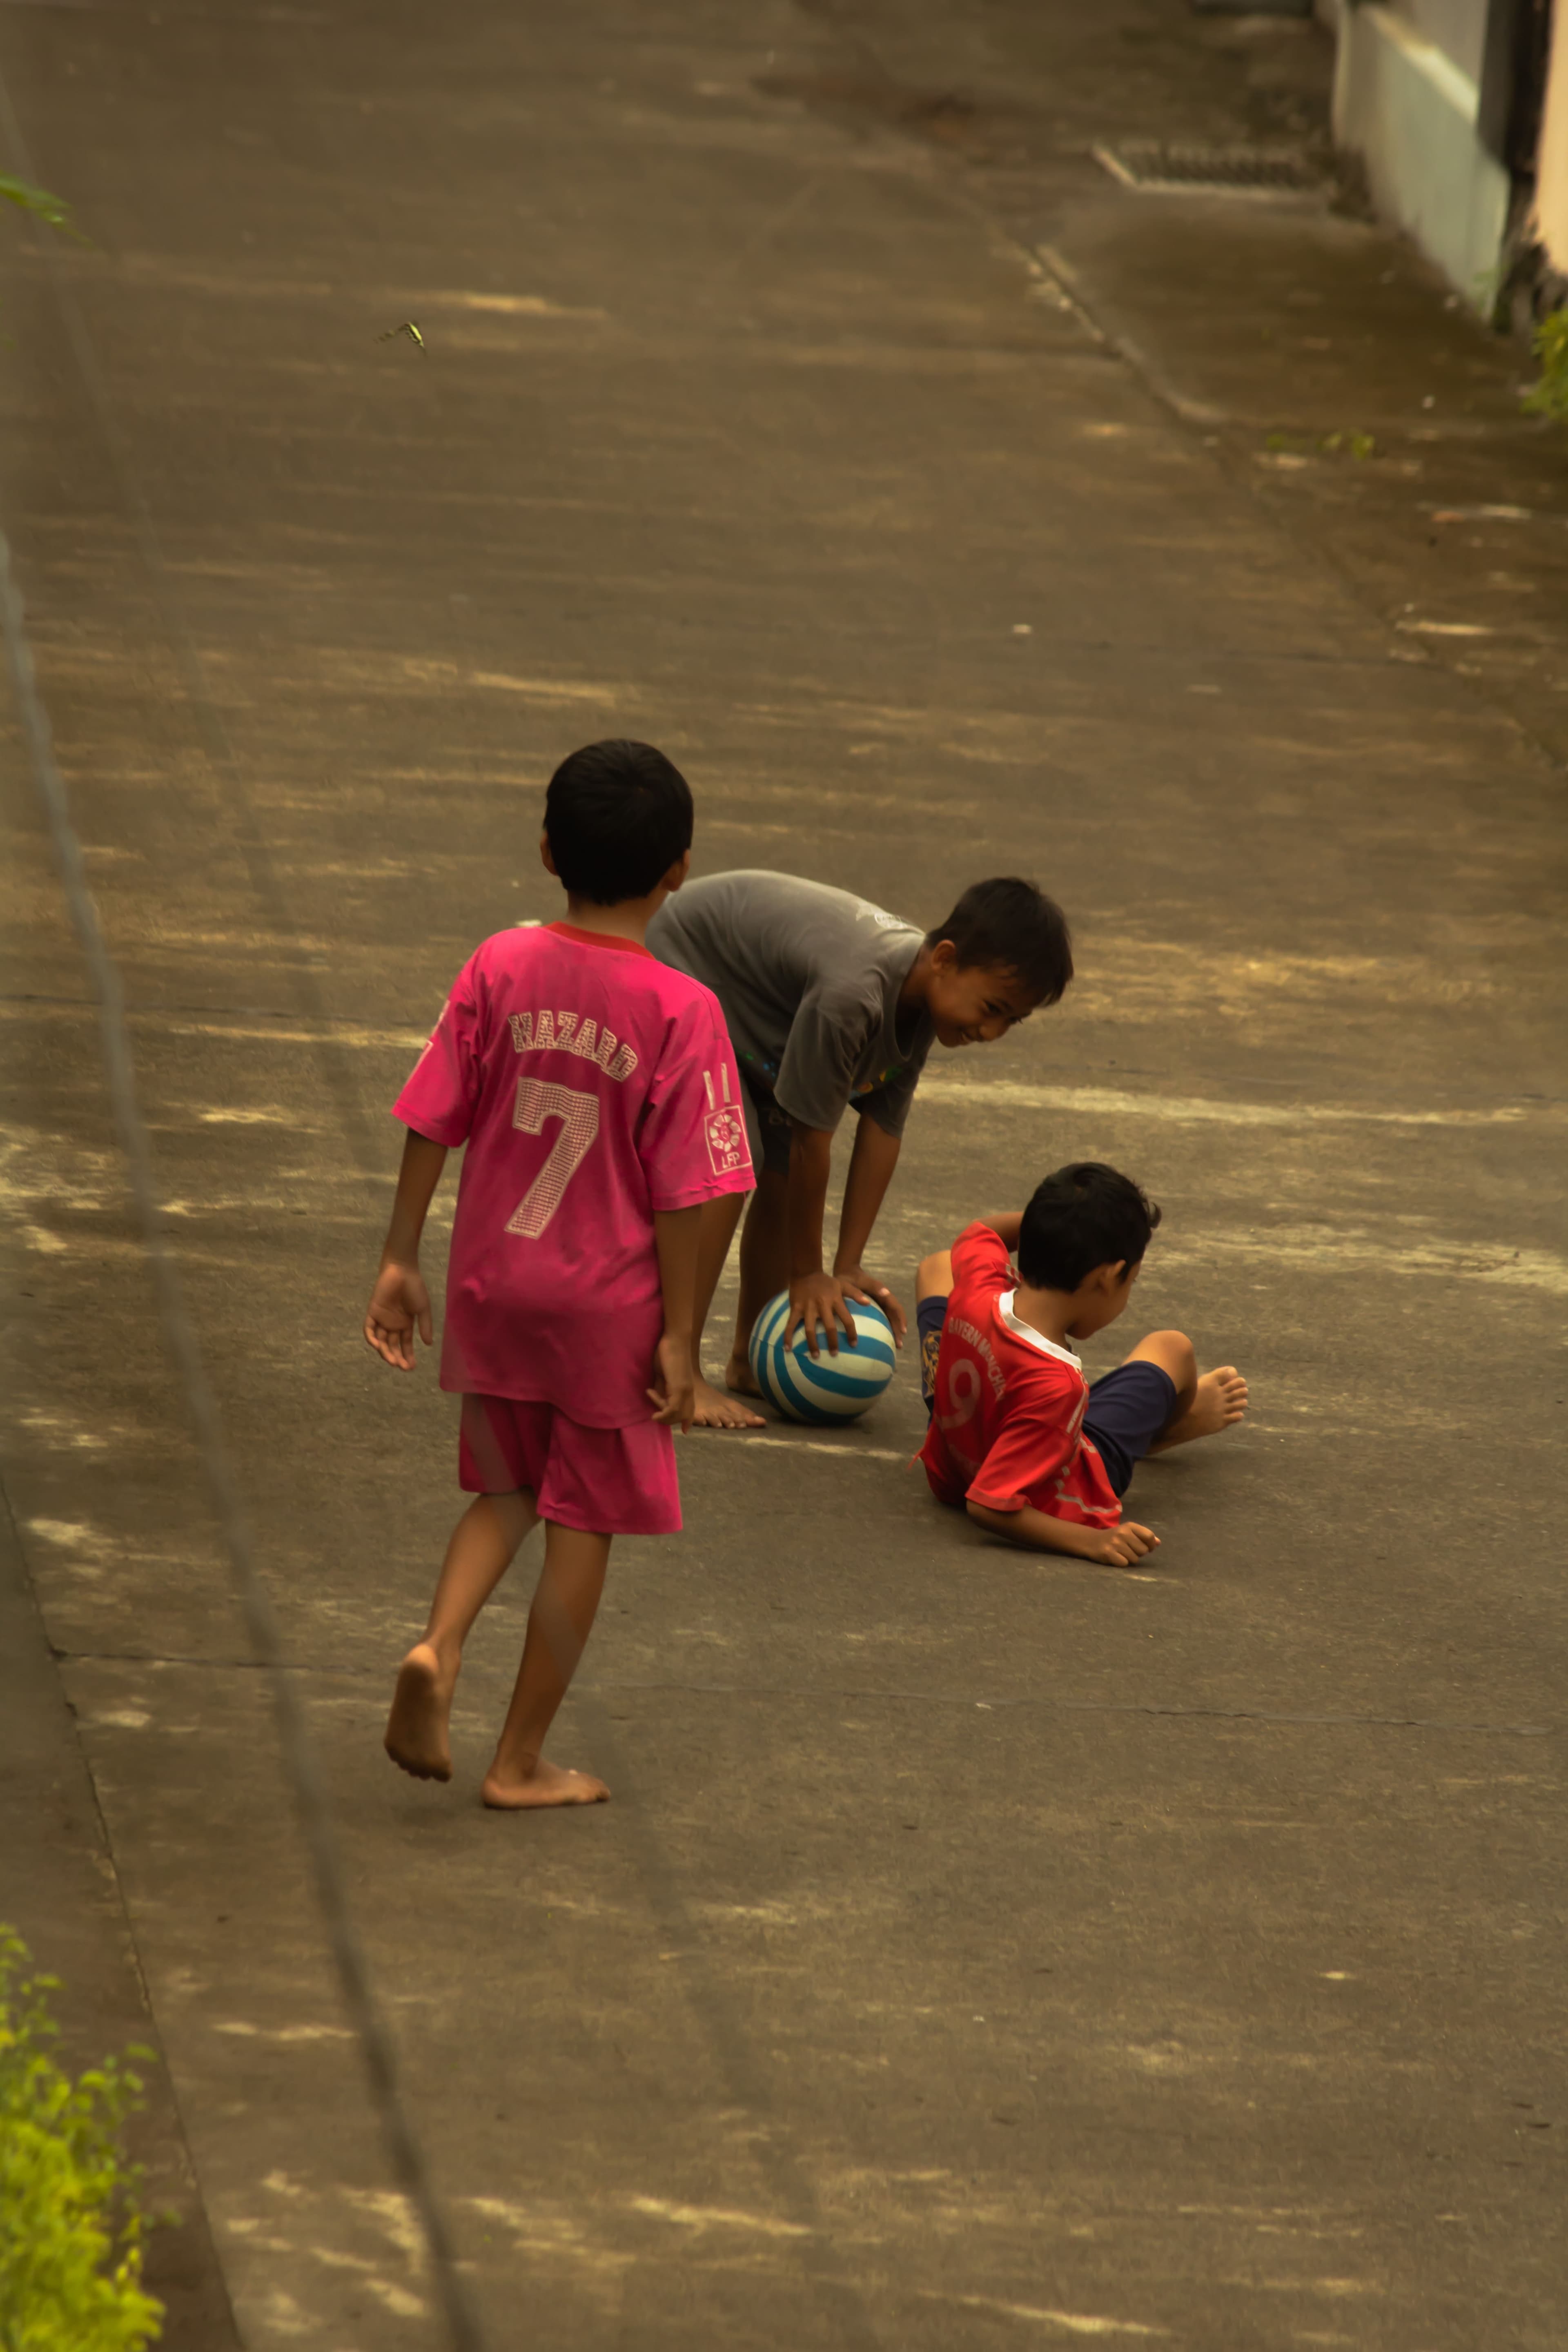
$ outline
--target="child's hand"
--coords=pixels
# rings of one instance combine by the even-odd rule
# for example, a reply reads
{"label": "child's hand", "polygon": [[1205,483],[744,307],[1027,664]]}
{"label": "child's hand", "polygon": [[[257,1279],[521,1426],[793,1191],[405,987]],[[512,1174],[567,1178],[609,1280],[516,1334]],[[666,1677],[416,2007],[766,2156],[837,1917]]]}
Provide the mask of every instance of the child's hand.
{"label": "child's hand", "polygon": [[1082,1556],[1102,1564],[1116,1567],[1131,1567],[1159,1545],[1160,1539],[1152,1530],[1136,1523],[1124,1521],[1117,1527],[1097,1532]]}
{"label": "child's hand", "polygon": [[412,1370],[416,1366],[413,1341],[416,1327],[426,1346],[433,1344],[433,1318],[428,1291],[416,1265],[386,1264],[381,1268],[363,1327],[367,1344],[395,1369]]}
{"label": "child's hand", "polygon": [[669,1425],[679,1422],[683,1433],[689,1430],[695,1412],[695,1367],[689,1339],[664,1332],[655,1351],[654,1383],[646,1392],[654,1408],[654,1423]]}
{"label": "child's hand", "polygon": [[901,1348],[907,1332],[907,1318],[901,1305],[888,1286],[879,1280],[867,1276],[859,1266],[835,1269],[844,1296],[851,1299],[877,1305],[886,1316],[891,1327],[896,1345]]}
{"label": "child's hand", "polygon": [[838,1353],[841,1325],[850,1346],[856,1344],[855,1328],[839,1278],[824,1270],[793,1278],[789,1286],[790,1314],[782,1342],[787,1349],[797,1327],[802,1328],[810,1354],[815,1357],[821,1353],[817,1332],[820,1326],[831,1355]]}

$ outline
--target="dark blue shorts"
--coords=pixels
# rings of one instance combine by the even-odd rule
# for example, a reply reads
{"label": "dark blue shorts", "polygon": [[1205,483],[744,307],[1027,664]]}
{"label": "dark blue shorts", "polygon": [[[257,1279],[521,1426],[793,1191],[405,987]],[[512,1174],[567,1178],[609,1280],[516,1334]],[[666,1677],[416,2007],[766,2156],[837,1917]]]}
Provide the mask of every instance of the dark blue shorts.
{"label": "dark blue shorts", "polygon": [[779,1106],[769,1087],[752,1076],[746,1063],[738,1065],[742,1084],[742,1101],[754,1170],[759,1175],[763,1170],[788,1176],[793,1124]]}
{"label": "dark blue shorts", "polygon": [[[1082,1429],[1100,1453],[1110,1485],[1119,1497],[1127,1492],[1136,1463],[1146,1455],[1175,1412],[1177,1390],[1169,1374],[1160,1366],[1142,1359],[1118,1367],[1091,1383]],[[929,1412],[933,1404],[938,1353],[949,1298],[932,1295],[919,1301],[917,1310],[922,1391]]]}

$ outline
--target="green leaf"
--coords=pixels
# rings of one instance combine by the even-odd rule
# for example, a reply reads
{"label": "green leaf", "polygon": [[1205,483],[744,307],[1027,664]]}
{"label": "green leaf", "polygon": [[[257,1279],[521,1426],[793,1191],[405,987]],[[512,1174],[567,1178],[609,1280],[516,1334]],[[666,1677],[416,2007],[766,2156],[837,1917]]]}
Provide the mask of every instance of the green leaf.
{"label": "green leaf", "polygon": [[8,175],[0,174],[0,196],[25,211],[80,241],[87,241],[76,226],[69,202],[26,182]]}
{"label": "green leaf", "polygon": [[1539,324],[1532,339],[1532,350],[1542,370],[1537,382],[1521,396],[1525,412],[1568,422],[1568,305],[1547,315]]}
{"label": "green leaf", "polygon": [[136,2105],[134,2083],[113,2057],[73,2080],[52,2055],[58,2034],[46,2000],[58,1980],[32,1973],[26,1949],[14,1930],[0,1925],[0,2346],[27,2352],[143,2352],[160,2336],[163,2307],[141,2285],[145,2218],[140,2201],[142,2169],[127,2161],[121,2145],[121,2126]]}

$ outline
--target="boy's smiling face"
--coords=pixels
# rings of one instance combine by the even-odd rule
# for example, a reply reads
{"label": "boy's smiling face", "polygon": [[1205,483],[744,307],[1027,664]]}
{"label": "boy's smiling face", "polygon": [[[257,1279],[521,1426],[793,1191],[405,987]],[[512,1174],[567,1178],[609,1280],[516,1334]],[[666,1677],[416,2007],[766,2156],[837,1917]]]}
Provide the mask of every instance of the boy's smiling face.
{"label": "boy's smiling face", "polygon": [[952,945],[943,940],[931,948],[925,1001],[941,1045],[951,1048],[996,1041],[1034,1009],[1035,1002],[1016,972],[991,965],[960,965]]}

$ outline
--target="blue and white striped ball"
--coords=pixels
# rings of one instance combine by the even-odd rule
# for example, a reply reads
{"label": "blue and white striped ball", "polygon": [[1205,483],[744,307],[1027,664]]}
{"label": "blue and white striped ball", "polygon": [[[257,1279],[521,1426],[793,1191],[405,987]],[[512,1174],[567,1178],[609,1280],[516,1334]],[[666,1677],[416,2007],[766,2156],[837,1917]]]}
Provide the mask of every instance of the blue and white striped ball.
{"label": "blue and white striped ball", "polygon": [[857,1344],[851,1349],[840,1326],[838,1353],[831,1355],[819,1333],[820,1354],[813,1359],[800,1327],[787,1349],[782,1338],[790,1314],[787,1290],[775,1297],[759,1315],[750,1341],[749,1362],[764,1397],[783,1414],[803,1423],[825,1423],[857,1419],[880,1396],[895,1371],[896,1351],[890,1323],[878,1306],[847,1300],[857,1331]]}

